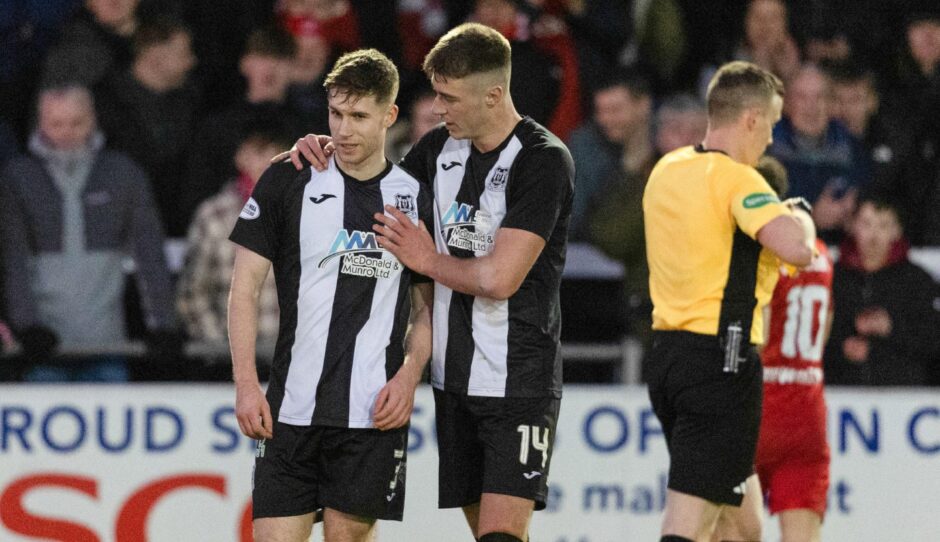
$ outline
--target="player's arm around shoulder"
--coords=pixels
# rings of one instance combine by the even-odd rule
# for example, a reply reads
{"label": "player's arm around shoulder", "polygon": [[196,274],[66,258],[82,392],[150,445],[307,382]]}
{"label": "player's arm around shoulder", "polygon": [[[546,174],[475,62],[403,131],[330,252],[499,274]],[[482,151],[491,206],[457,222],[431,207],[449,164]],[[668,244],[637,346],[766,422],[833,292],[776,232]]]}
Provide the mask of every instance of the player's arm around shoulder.
{"label": "player's arm around shoulder", "polygon": [[432,282],[421,282],[413,285],[411,289],[412,306],[405,338],[405,360],[395,375],[382,389],[377,396],[373,413],[373,422],[376,428],[383,430],[395,429],[404,425],[409,421],[413,408],[415,390],[420,381],[432,351],[432,329],[431,324],[434,288]]}
{"label": "player's arm around shoulder", "polygon": [[[815,228],[810,234],[806,225],[794,216],[794,211],[782,203],[764,179],[751,168],[742,167],[731,184],[731,210],[737,225],[748,235],[755,239],[763,246],[770,250],[783,262],[799,267],[804,267],[810,263],[814,254]],[[812,225],[811,218],[808,225]]]}

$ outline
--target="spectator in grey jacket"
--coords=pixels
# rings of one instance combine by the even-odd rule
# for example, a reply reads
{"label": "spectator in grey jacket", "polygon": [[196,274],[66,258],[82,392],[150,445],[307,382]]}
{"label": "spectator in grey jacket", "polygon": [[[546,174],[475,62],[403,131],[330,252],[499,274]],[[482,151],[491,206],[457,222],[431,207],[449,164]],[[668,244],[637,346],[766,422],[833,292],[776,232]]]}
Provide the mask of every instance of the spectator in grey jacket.
{"label": "spectator in grey jacket", "polygon": [[63,76],[91,87],[103,80],[109,73],[122,71],[131,64],[131,40],[139,22],[137,13],[139,0],[85,0],[83,9],[63,28],[59,41],[49,51],[42,70],[42,82],[63,82]]}
{"label": "spectator in grey jacket", "polygon": [[123,154],[103,149],[104,137],[97,131],[92,97],[87,89],[76,85],[41,90],[38,101],[38,127],[29,140],[28,155],[11,159],[0,173],[0,238],[2,242],[5,302],[11,326],[18,336],[29,365],[25,379],[49,381],[94,380],[120,381],[129,379],[126,360],[112,357],[88,357],[65,360],[53,357],[57,344],[64,349],[99,348],[126,341],[123,295],[125,281],[122,263],[128,254],[133,254],[151,336],[165,339],[174,322],[170,281],[162,250],[163,234],[145,176],[139,167]]}

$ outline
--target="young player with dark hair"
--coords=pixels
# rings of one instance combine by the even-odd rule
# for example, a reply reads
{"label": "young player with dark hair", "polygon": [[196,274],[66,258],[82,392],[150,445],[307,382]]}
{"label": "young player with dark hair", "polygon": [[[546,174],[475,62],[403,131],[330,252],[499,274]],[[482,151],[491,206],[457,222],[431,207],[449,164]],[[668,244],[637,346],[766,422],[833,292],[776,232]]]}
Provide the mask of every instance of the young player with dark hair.
{"label": "young player with dark hair", "polygon": [[[329,102],[331,131],[337,150],[322,172],[309,168],[298,172],[289,164],[275,164],[260,178],[230,237],[238,246],[230,300],[229,329],[236,386],[236,415],[243,434],[259,439],[253,483],[254,536],[257,541],[304,541],[309,538],[316,510],[323,509],[325,538],[330,542],[371,540],[376,519],[402,520],[408,427],[415,391],[431,349],[430,306],[433,286],[376,243],[372,215],[390,204],[409,221],[432,221],[431,195],[416,179],[384,158],[385,132],[397,117],[398,70],[385,56],[372,49],[342,55],[325,81]],[[258,296],[270,267],[274,268],[280,307],[280,328],[267,395],[262,392],[254,362]]]}

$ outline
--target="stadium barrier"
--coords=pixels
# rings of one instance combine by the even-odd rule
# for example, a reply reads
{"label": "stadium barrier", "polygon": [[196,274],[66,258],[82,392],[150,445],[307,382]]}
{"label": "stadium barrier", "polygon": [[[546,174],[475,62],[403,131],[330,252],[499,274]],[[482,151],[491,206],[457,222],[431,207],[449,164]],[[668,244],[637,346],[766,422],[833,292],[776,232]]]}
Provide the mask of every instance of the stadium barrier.
{"label": "stadium barrier", "polygon": [[[234,415],[232,386],[225,384],[111,385],[16,385],[0,385],[0,540],[14,542],[40,539],[123,542],[250,541],[250,489],[255,443],[239,434]],[[548,510],[535,514],[531,540],[542,542],[616,542],[657,539],[669,463],[662,435],[642,386],[568,386],[565,392],[551,470],[551,490]],[[823,530],[825,541],[933,540],[940,534],[940,515],[934,513],[940,498],[940,397],[934,390],[829,390],[829,434],[833,455],[829,511]],[[423,542],[470,539],[460,513],[454,510],[436,511],[437,473],[432,396],[428,387],[418,389],[410,432],[405,521],[379,525],[379,541]],[[768,522],[766,540],[779,540],[774,522]]]}

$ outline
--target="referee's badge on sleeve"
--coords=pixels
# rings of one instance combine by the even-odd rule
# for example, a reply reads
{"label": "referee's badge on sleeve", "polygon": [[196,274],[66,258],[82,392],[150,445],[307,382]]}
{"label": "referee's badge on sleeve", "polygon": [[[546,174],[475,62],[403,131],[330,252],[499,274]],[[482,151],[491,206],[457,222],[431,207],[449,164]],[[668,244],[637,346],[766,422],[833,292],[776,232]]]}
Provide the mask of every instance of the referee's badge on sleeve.
{"label": "referee's badge on sleeve", "polygon": [[248,220],[252,220],[257,218],[261,215],[260,207],[256,201],[252,198],[250,196],[239,215],[240,218]]}

